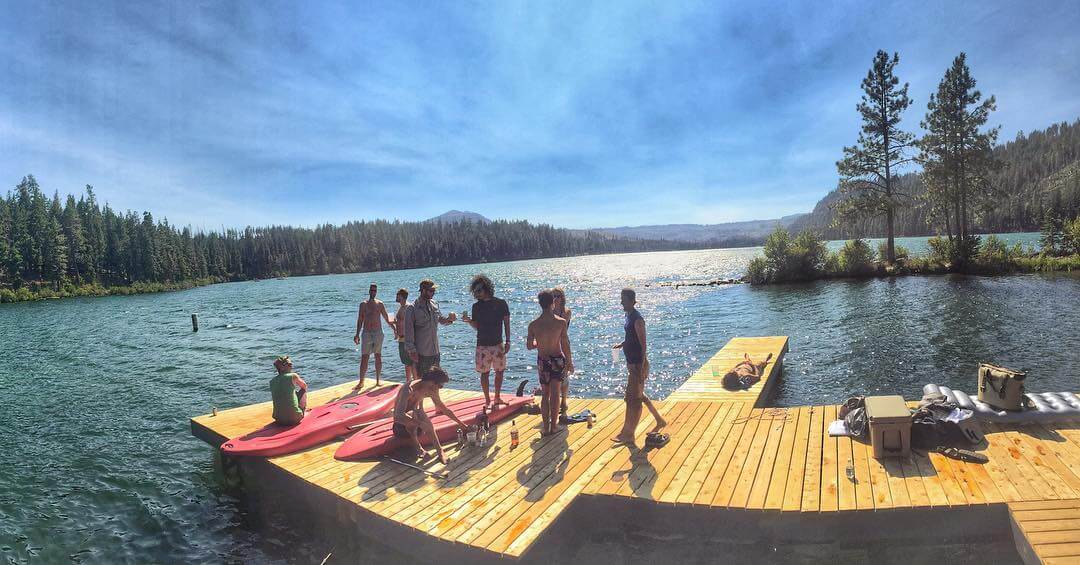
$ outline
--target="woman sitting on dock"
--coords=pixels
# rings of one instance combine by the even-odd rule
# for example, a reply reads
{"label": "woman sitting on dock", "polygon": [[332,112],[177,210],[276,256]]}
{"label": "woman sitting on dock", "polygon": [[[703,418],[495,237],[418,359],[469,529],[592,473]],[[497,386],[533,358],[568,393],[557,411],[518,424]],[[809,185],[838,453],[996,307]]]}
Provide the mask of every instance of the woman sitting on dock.
{"label": "woman sitting on dock", "polygon": [[759,381],[763,375],[765,366],[771,359],[773,353],[769,353],[765,359],[759,363],[753,363],[748,353],[744,353],[744,360],[740,362],[723,376],[722,383],[723,387],[730,390],[746,389]]}
{"label": "woman sitting on dock", "polygon": [[274,365],[278,373],[270,382],[273,406],[273,418],[278,424],[287,425],[297,425],[303,418],[306,410],[306,400],[307,384],[297,373],[293,372],[293,365],[289,356],[280,356],[275,360]]}
{"label": "woman sitting on dock", "polygon": [[441,367],[436,366],[429,369],[417,379],[401,387],[396,398],[393,414],[394,421],[392,429],[395,436],[413,440],[418,457],[425,457],[427,453],[419,439],[421,433],[431,436],[439,461],[445,465],[447,461],[437,434],[423,407],[423,399],[430,398],[438,412],[445,415],[455,422],[463,430],[469,428],[442,402],[438,391],[450,380],[447,374]]}

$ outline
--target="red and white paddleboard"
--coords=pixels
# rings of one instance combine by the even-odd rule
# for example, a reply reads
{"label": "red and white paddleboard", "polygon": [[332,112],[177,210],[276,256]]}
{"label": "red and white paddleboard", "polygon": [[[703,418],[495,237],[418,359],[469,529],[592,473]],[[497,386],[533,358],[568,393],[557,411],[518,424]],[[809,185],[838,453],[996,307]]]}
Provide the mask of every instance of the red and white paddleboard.
{"label": "red and white paddleboard", "polygon": [[[389,417],[375,422],[347,439],[336,451],[335,459],[346,460],[381,456],[410,444],[410,439],[397,437],[392,433],[393,418]],[[474,425],[484,405],[483,397],[479,397],[445,404],[451,410],[467,425]],[[447,416],[435,413],[435,408],[428,402],[426,411],[441,442],[446,442],[456,437],[457,424]],[[496,409],[488,413],[489,422],[493,424],[505,419],[514,414],[523,407],[533,402],[533,397],[529,396],[503,398],[509,405],[501,405]],[[432,446],[432,438],[422,433],[419,440],[426,447]]]}
{"label": "red and white paddleboard", "polygon": [[356,426],[375,421],[387,415],[392,409],[400,384],[377,388],[356,396],[351,396],[314,408],[308,412],[300,423],[290,426],[272,423],[254,432],[230,440],[222,445],[223,452],[232,455],[259,456],[275,456],[288,454],[335,439],[353,432]]}

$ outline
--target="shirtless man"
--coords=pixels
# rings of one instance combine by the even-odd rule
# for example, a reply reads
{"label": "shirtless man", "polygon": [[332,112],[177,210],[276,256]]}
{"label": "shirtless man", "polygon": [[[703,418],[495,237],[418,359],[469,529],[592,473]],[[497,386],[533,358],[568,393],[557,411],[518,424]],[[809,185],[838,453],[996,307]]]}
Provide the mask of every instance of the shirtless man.
{"label": "shirtless man", "polygon": [[376,298],[377,290],[377,285],[373,283],[369,289],[369,299],[361,303],[359,307],[354,343],[361,346],[361,361],[359,371],[359,382],[354,391],[363,388],[370,355],[374,354],[375,358],[376,380],[376,386],[380,385],[381,379],[382,361],[381,354],[384,336],[383,335],[381,316],[392,329],[396,326],[389,319],[384,303]]}
{"label": "shirtless man", "polygon": [[393,434],[400,438],[412,439],[418,457],[428,456],[420,441],[419,436],[425,434],[432,439],[438,459],[444,466],[448,462],[435,430],[423,407],[423,400],[430,398],[438,412],[445,415],[458,424],[461,429],[469,429],[442,401],[438,391],[448,382],[449,378],[445,371],[436,365],[410,383],[401,386],[396,399],[393,414],[394,421],[392,426]]}
{"label": "shirtless man", "polygon": [[626,315],[624,323],[624,341],[614,346],[613,349],[622,349],[626,359],[628,368],[628,381],[625,394],[626,411],[623,428],[613,439],[616,443],[633,444],[636,427],[640,421],[643,405],[648,408],[656,423],[652,431],[657,432],[666,426],[666,423],[645,393],[644,388],[649,369],[647,354],[646,329],[644,319],[636,309],[636,294],[633,289],[625,288],[621,292],[621,304]]}
{"label": "shirtless man", "polygon": [[[555,287],[552,291],[554,297],[553,312],[556,316],[565,319],[568,328],[570,324],[572,316],[572,310],[566,307],[566,298],[564,289],[561,287]],[[561,382],[561,388],[559,416],[560,423],[564,423],[567,416],[567,396],[569,389],[569,374]]]}
{"label": "shirtless man", "polygon": [[551,308],[555,298],[550,290],[544,290],[538,294],[538,301],[542,310],[541,315],[529,324],[526,341],[526,346],[528,350],[538,349],[537,364],[538,374],[542,391],[541,410],[543,422],[542,436],[550,435],[559,432],[558,420],[559,402],[562,381],[567,373],[573,372],[572,356],[569,345],[566,320],[554,315]]}

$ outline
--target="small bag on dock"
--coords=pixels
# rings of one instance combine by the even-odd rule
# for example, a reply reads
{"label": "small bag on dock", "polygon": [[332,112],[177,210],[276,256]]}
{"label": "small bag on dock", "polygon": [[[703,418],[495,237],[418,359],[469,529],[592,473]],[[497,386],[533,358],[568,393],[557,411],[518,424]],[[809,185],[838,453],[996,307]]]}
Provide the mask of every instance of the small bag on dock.
{"label": "small bag on dock", "polygon": [[1025,372],[1011,370],[1006,368],[987,363],[980,363],[978,370],[978,400],[996,408],[1006,410],[1018,411],[1023,409]]}

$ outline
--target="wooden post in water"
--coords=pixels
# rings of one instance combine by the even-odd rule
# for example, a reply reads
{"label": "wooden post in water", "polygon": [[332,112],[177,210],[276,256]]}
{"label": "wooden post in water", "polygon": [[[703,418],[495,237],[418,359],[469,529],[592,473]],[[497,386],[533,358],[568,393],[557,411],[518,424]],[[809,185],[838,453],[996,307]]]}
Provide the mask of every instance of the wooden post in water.
{"label": "wooden post in water", "polygon": [[192,313],[191,315],[191,319],[193,332],[197,332],[199,330],[198,321],[198,317],[197,313]]}

